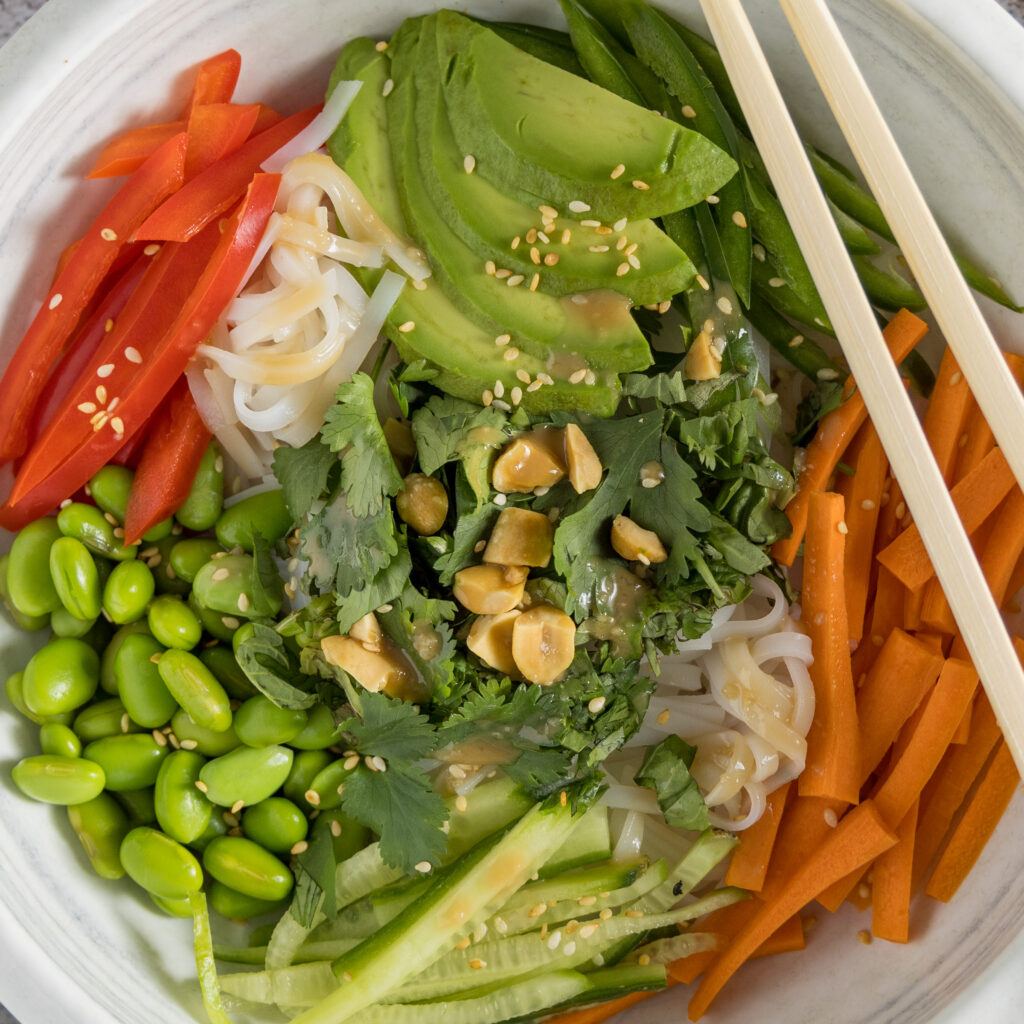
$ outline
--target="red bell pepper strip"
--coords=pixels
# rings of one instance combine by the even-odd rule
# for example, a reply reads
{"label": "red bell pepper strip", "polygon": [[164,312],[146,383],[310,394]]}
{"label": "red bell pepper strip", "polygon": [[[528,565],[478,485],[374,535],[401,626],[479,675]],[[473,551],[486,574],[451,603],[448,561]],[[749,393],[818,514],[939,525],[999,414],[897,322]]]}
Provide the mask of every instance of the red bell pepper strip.
{"label": "red bell pepper strip", "polygon": [[258,102],[259,113],[255,124],[252,130],[252,136],[257,135],[279,123],[285,118],[282,115],[265,104]]}
{"label": "red bell pepper strip", "polygon": [[139,170],[128,179],[102,211],[68,259],[66,266],[45,297],[42,306],[16,350],[0,382],[0,406],[4,409],[7,422],[0,444],[0,464],[25,452],[31,414],[53,366],[121,249],[142,221],[170,194],[182,184],[187,135],[180,134],[161,146]]}
{"label": "red bell pepper strip", "polygon": [[51,288],[55,286],[58,279],[79,246],[81,245],[82,239],[76,239],[65,247],[58,258],[51,281]]}
{"label": "red bell pepper strip", "polygon": [[150,215],[137,231],[136,238],[144,240],[186,241],[232,206],[244,193],[247,186],[267,158],[309,124],[319,111],[320,107],[313,107],[285,119],[258,135],[251,138],[240,148],[211,166],[191,180]]}
{"label": "red bell pepper strip", "polygon": [[[276,199],[280,176],[260,174],[255,177],[246,197],[222,232],[215,224],[188,243],[167,246],[153,267],[162,267],[163,273],[148,273],[135,293],[148,292],[148,302],[132,319],[126,306],[120,322],[133,321],[124,329],[138,344],[136,359],[127,357],[124,334],[116,329],[111,335],[120,335],[116,361],[90,367],[75,397],[49,426],[26,459],[6,505],[0,511],[0,525],[25,523],[75,490],[107,462],[149,417],[185,368],[193,354],[237,292],[260,241]],[[167,295],[178,279],[200,265],[201,270],[186,299]],[[211,255],[201,251],[213,238],[215,246]],[[177,303],[177,315],[167,315],[167,306]],[[107,407],[98,409],[101,396]],[[111,394],[118,398],[112,410]]]}
{"label": "red bell pepper strip", "polygon": [[229,49],[203,62],[199,67],[190,97],[182,115],[182,120],[187,120],[197,106],[218,103],[226,103],[231,100],[241,69],[241,57],[237,50]]}
{"label": "red bell pepper strip", "polygon": [[259,115],[259,107],[255,105],[242,105],[227,103],[213,103],[194,107],[188,121],[189,146],[186,157],[185,170],[186,181],[190,180],[223,157],[239,149],[250,136]]}
{"label": "red bell pepper strip", "polygon": [[132,129],[114,138],[103,147],[86,177],[91,178],[114,177],[133,173],[162,145],[175,136],[187,130],[184,119],[160,124],[147,125]]}
{"label": "red bell pepper strip", "polygon": [[131,436],[109,461],[114,464],[135,468],[148,440],[152,423],[152,418]]}
{"label": "red bell pepper strip", "polygon": [[204,453],[212,435],[203,422],[190,391],[186,377],[180,376],[156,413],[140,459],[129,497],[124,527],[126,544],[134,544],[149,530],[175,512],[187,498]]}

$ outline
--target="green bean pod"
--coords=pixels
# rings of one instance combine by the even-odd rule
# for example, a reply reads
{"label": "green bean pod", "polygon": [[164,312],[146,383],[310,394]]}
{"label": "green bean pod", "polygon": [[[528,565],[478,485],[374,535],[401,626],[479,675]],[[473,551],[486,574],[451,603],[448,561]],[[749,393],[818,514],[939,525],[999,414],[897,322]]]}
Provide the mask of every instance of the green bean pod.
{"label": "green bean pod", "polygon": [[208,538],[187,538],[177,540],[170,553],[170,563],[178,577],[189,583],[193,583],[196,573],[216,554],[224,550],[216,540]]}
{"label": "green bean pod", "polygon": [[309,723],[306,710],[281,708],[261,693],[246,700],[234,713],[233,725],[240,740],[249,747],[263,747],[290,742]]}
{"label": "green bean pod", "polygon": [[120,646],[114,662],[114,674],[117,681],[120,698],[132,720],[148,729],[161,727],[168,723],[178,708],[178,703],[169,691],[160,674],[157,662],[167,651],[154,637],[141,633],[127,636]]}
{"label": "green bean pod", "polygon": [[242,894],[258,899],[274,902],[285,899],[292,890],[294,880],[289,867],[271,853],[250,840],[240,837],[226,836],[213,840],[203,852],[203,866],[214,879]]}
{"label": "green bean pod", "polygon": [[[74,502],[60,510],[57,517],[57,523],[62,535],[80,540],[91,552],[118,561],[122,561],[135,558],[138,550],[136,546],[126,546],[122,543],[124,530],[114,525],[98,507]],[[115,530],[120,531],[120,538]]]}
{"label": "green bean pod", "polygon": [[254,805],[275,793],[287,779],[293,760],[293,752],[288,748],[277,745],[261,748],[240,747],[207,763],[200,772],[200,779],[210,800],[220,806],[233,807],[240,803],[244,806]]}
{"label": "green bean pod", "polygon": [[294,755],[292,767],[283,785],[282,790],[285,797],[304,809],[313,807],[306,798],[306,794],[310,791],[315,777],[333,760],[333,756],[325,749],[315,749],[311,750],[301,750]]}
{"label": "green bean pod", "polygon": [[101,793],[91,800],[68,807],[67,813],[70,824],[95,872],[102,877],[113,880],[123,877],[125,873],[119,854],[121,844],[131,827],[128,817],[123,809],[113,797],[105,793]]}
{"label": "green bean pod", "polygon": [[13,781],[24,794],[40,802],[67,806],[86,802],[93,799],[102,792],[105,782],[104,770],[98,763],[79,757],[74,758],[42,754],[26,758],[15,765],[11,773]]}
{"label": "green bean pod", "polygon": [[853,262],[862,285],[873,305],[885,310],[894,311],[904,308],[914,311],[919,311],[925,308],[927,303],[923,295],[908,281],[898,273],[881,268],[864,256],[853,256]]}
{"label": "green bean pod", "polygon": [[63,605],[72,615],[82,620],[94,620],[101,612],[101,595],[99,577],[94,559],[84,544],[72,537],[60,537],[50,547],[49,562],[51,577]]}
{"label": "green bean pod", "polygon": [[225,731],[232,725],[232,714],[229,697],[215,676],[198,657],[186,651],[172,648],[163,655],[158,664],[159,673],[169,691],[197,725],[216,731]]}
{"label": "green bean pod", "polygon": [[169,754],[168,746],[159,744],[150,733],[135,733],[108,737],[88,743],[83,752],[85,757],[97,763],[103,768],[106,778],[106,789],[112,792],[141,789],[151,786],[155,783],[161,763]]}
{"label": "green bean pod", "polygon": [[99,679],[99,658],[94,649],[82,640],[73,638],[55,638],[34,654],[24,670],[22,692],[25,705],[36,714],[45,717],[75,710],[88,702],[97,690]]}
{"label": "green bean pod", "polygon": [[156,816],[162,830],[173,839],[185,844],[192,843],[203,834],[207,827],[214,809],[212,804],[196,786],[200,771],[206,763],[206,759],[195,751],[179,750],[170,754],[161,765],[155,782],[154,803]]}
{"label": "green bean pod", "polygon": [[157,830],[147,827],[137,827],[127,834],[120,847],[120,859],[128,875],[145,890],[164,899],[177,900],[186,899],[190,893],[199,891],[203,882],[203,871],[196,857],[184,846]]}
{"label": "green bean pod", "polygon": [[49,572],[49,553],[53,542],[63,535],[56,518],[45,517],[26,525],[15,537],[9,555],[6,576],[7,589],[12,606],[24,615],[35,618],[45,616],[60,608],[62,604]]}
{"label": "green bean pod", "polygon": [[122,701],[115,696],[89,705],[81,710],[72,721],[72,729],[85,744],[108,737],[141,732],[141,727],[131,719]]}
{"label": "green bean pod", "polygon": [[70,727],[61,723],[53,722],[44,722],[40,727],[40,748],[45,755],[75,758],[82,756],[83,746],[81,740]]}
{"label": "green bean pod", "polygon": [[242,827],[247,837],[273,853],[281,855],[289,853],[295,844],[306,839],[310,827],[305,815],[298,805],[286,798],[272,796],[245,810],[242,819]]}
{"label": "green bean pod", "polygon": [[154,595],[156,586],[153,573],[143,561],[133,560],[119,563],[107,579],[103,592],[103,607],[114,623],[121,625],[133,623],[141,619],[146,615],[149,604]]}
{"label": "green bean pod", "polygon": [[216,524],[215,531],[218,540],[226,550],[238,547],[251,553],[254,547],[254,535],[258,533],[267,541],[272,544],[286,535],[292,524],[292,517],[285,504],[283,493],[279,488],[255,494],[236,503],[222,513]]}
{"label": "green bean pod", "polygon": [[186,528],[199,532],[212,528],[217,522],[221,514],[223,503],[224,460],[216,441],[211,441],[202,457],[188,495],[175,514],[177,521]]}
{"label": "green bean pod", "polygon": [[185,749],[195,750],[207,757],[219,757],[242,745],[233,727],[229,726],[226,730],[218,731],[198,725],[184,709],[179,709],[172,718],[173,733]]}
{"label": "green bean pod", "polygon": [[[10,560],[9,552],[0,556],[0,601],[7,610],[11,618],[19,629],[28,632],[35,632],[43,629],[51,623],[51,615],[47,614],[37,615],[28,615],[19,610],[12,601],[8,584],[8,568]],[[57,608],[54,612],[67,611],[62,608]]]}
{"label": "green bean pod", "polygon": [[156,598],[150,603],[147,615],[147,619],[151,632],[165,647],[187,651],[195,647],[202,637],[202,627],[196,615],[180,597],[164,594]]}
{"label": "green bean pod", "polygon": [[284,905],[282,900],[265,900],[244,894],[215,879],[209,886],[208,895],[211,908],[225,918],[235,921],[245,921],[282,909]]}

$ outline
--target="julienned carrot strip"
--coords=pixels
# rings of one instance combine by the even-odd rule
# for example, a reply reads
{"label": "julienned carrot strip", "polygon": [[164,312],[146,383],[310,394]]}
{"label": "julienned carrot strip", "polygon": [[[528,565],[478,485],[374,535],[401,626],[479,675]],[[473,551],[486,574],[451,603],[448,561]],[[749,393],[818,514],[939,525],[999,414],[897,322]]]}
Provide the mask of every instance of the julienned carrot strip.
{"label": "julienned carrot strip", "polygon": [[[774,558],[783,565],[791,565],[797,554],[806,529],[809,497],[811,493],[824,490],[851,440],[866,420],[866,408],[860,392],[855,390],[852,378],[848,378],[844,389],[845,399],[839,407],[823,418],[813,439],[806,452],[805,462],[800,474],[796,493],[785,509],[792,525],[792,537],[776,542],[772,549]],[[883,332],[891,355],[898,364],[909,354],[927,331],[927,324],[907,310],[900,310],[892,319]]]}
{"label": "julienned carrot strip", "polygon": [[878,857],[874,864],[872,886],[872,935],[893,942],[906,943],[909,939],[909,921],[912,890],[912,871],[916,823],[918,816],[918,801],[915,801],[897,829],[897,844]]}
{"label": "julienned carrot strip", "polygon": [[[552,1017],[546,1019],[545,1024],[600,1024],[617,1014],[648,998],[657,994],[659,990],[635,992],[611,1001],[594,1006],[572,1011]],[[670,977],[669,982],[670,987],[676,983]]]}
{"label": "julienned carrot strip", "polygon": [[855,685],[859,688],[863,683],[863,678],[870,669],[883,646],[894,628],[902,627],[905,589],[884,566],[878,566],[874,597],[870,615],[870,623],[854,655],[853,662]]}
{"label": "julienned carrot strip", "polygon": [[786,800],[792,784],[787,783],[768,796],[764,813],[756,823],[741,833],[739,846],[734,852],[725,876],[725,884],[740,887],[757,893],[763,886],[771,854],[781,821]]}
{"label": "julienned carrot strip", "polygon": [[751,954],[751,959],[755,959],[806,949],[806,942],[803,921],[798,912],[788,919]]}
{"label": "julienned carrot strip", "polygon": [[950,748],[922,797],[915,844],[913,882],[916,889],[939,849],[957,812],[1001,737],[1001,731],[984,691],[979,691],[975,699],[968,740],[965,744]]}
{"label": "julienned carrot strip", "polygon": [[893,629],[856,696],[860,729],[860,777],[858,781],[861,786],[878,766],[886,752],[895,741],[902,727],[934,684],[943,665],[943,657],[925,644],[900,629]]}
{"label": "julienned carrot strip", "polygon": [[895,479],[890,478],[883,492],[883,500],[879,516],[875,547],[876,555],[897,537],[907,525],[907,507],[898,483]]}
{"label": "julienned carrot strip", "polygon": [[1005,739],[999,745],[976,790],[967,803],[963,816],[955,828],[926,886],[927,895],[947,903],[955,894],[971,870],[994,831],[1020,782],[1020,777]]}
{"label": "julienned carrot strip", "polygon": [[888,461],[876,431],[869,421],[862,427],[854,441],[855,455],[849,459],[854,468],[853,477],[843,477],[841,490],[845,500],[845,520],[847,528],[844,577],[849,639],[860,640],[863,636],[865,615],[872,574],[874,543],[883,489],[888,470]]}
{"label": "julienned carrot strip", "polygon": [[1016,596],[1024,586],[1024,556],[1018,560],[1017,564],[1012,571],[1008,587],[1006,593],[1006,610],[1013,612],[1021,610],[1018,606],[1012,605]]}
{"label": "julienned carrot strip", "polygon": [[[1001,450],[996,447],[969,473],[949,492],[967,534],[973,534],[995,510],[1017,482]],[[904,585],[913,590],[923,586],[935,573],[916,525],[911,526],[879,554],[878,558]]]}
{"label": "julienned carrot strip", "polygon": [[843,802],[821,798],[795,796],[786,806],[760,895],[761,900],[770,900],[784,887],[788,880],[806,859],[810,851],[816,849],[831,832],[848,805]]}
{"label": "julienned carrot strip", "polygon": [[903,628],[911,632],[917,632],[922,626],[922,606],[924,598],[924,586],[914,590],[906,591],[904,603]]}
{"label": "julienned carrot strip", "polygon": [[[973,401],[964,423],[962,446],[959,450],[955,467],[953,481],[958,481],[976,466],[994,445],[994,436],[990,426],[976,401]],[[1024,358],[1014,353],[1006,352],[1004,356],[1011,374],[1019,387],[1024,381]]]}
{"label": "julienned carrot strip", "polygon": [[871,861],[895,844],[897,838],[885,825],[870,799],[851,810],[820,846],[808,853],[804,862],[790,877],[774,898],[764,903],[757,913],[704,975],[690,1003],[689,1012],[691,1020],[697,1021],[706,1011],[723,986],[735,972],[767,938],[832,882]]}
{"label": "julienned carrot strip", "polygon": [[855,803],[859,796],[857,715],[850,656],[844,581],[845,538],[844,501],[839,494],[816,492],[809,498],[803,574],[802,620],[810,638],[815,657],[810,669],[816,696],[814,717],[807,738],[807,761],[798,783],[799,794]]}
{"label": "julienned carrot strip", "polygon": [[[731,904],[713,912],[700,921],[700,931],[716,934],[721,942],[721,948],[724,948],[758,911],[759,900],[756,898]],[[689,984],[696,980],[719,955],[719,950],[712,950],[701,951],[679,959],[669,965],[669,977],[682,984]]]}
{"label": "julienned carrot strip", "polygon": [[973,400],[971,393],[951,351],[948,347],[943,355],[933,391],[923,418],[923,428],[943,477],[947,485],[953,482],[953,475],[965,422]]}

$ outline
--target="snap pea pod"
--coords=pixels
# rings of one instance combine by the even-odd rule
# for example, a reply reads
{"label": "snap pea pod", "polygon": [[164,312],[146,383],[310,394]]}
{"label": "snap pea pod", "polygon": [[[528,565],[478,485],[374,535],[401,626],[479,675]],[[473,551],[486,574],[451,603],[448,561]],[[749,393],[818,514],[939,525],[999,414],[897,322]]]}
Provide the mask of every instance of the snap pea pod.
{"label": "snap pea pod", "polygon": [[142,789],[154,785],[162,762],[169,755],[169,747],[158,743],[149,732],[109,736],[89,743],[83,751],[85,757],[101,766],[106,776],[105,788],[113,792]]}
{"label": "snap pea pod", "polygon": [[147,827],[137,827],[127,834],[120,847],[120,858],[127,874],[146,891],[166,899],[177,900],[186,898],[190,892],[197,892],[202,886],[203,872],[197,859],[186,847],[157,830]]}
{"label": "snap pea pod", "polygon": [[565,34],[530,24],[507,22],[492,22],[476,18],[507,41],[535,57],[576,75],[582,75],[583,70]]}
{"label": "snap pea pod", "polygon": [[111,795],[101,793],[91,800],[67,807],[68,819],[94,871],[103,878],[114,880],[123,877],[125,873],[119,854],[121,844],[131,827],[128,817],[123,809]]}
{"label": "snap pea pod", "polygon": [[216,441],[211,441],[204,453],[187,497],[175,514],[177,521],[186,528],[199,532],[213,528],[221,514],[223,503],[223,488],[224,466],[223,456]]}
{"label": "snap pea pod", "polygon": [[[10,555],[6,553],[0,556],[0,601],[7,610],[10,616],[19,629],[29,632],[35,632],[45,628],[52,622],[50,614],[32,615],[26,614],[16,607],[11,599],[8,583],[8,567],[10,560]],[[67,611],[59,607],[55,612]]]}
{"label": "snap pea pod", "polygon": [[600,23],[584,15],[574,0],[559,0],[569,28],[569,32],[573,47],[585,73],[595,83],[623,98],[640,106],[645,105],[644,100],[633,81],[622,65],[613,45],[614,41]]}
{"label": "snap pea pod", "polygon": [[279,707],[263,694],[259,694],[246,700],[234,713],[233,725],[240,740],[249,747],[263,747],[290,742],[309,723],[306,710]]}
{"label": "snap pea pod", "polygon": [[200,659],[187,651],[171,648],[160,659],[158,666],[160,676],[169,691],[181,707],[198,726],[220,732],[229,729],[233,723],[229,697],[215,676]]}
{"label": "snap pea pod", "polygon": [[922,294],[909,282],[896,272],[883,269],[864,256],[853,256],[853,262],[861,282],[872,304],[879,308],[894,312],[904,307],[912,311],[919,311],[925,308],[927,304]]}
{"label": "snap pea pod", "polygon": [[203,866],[214,879],[245,895],[266,901],[278,901],[284,899],[291,891],[294,881],[291,871],[280,859],[250,840],[241,837],[225,836],[214,840],[207,846],[203,854]]}
{"label": "snap pea pod", "polygon": [[212,803],[196,786],[202,768],[206,763],[206,759],[195,751],[180,750],[170,753],[160,766],[155,783],[154,794],[154,805],[156,816],[162,830],[173,839],[185,844],[192,843],[206,831],[214,809]]}
{"label": "snap pea pod", "polygon": [[202,627],[198,618],[186,602],[176,595],[161,594],[150,603],[147,613],[147,621],[151,632],[165,647],[189,651],[198,644],[202,636]]}
{"label": "snap pea pod", "polygon": [[275,793],[287,779],[293,760],[293,752],[288,748],[278,745],[261,748],[240,747],[207,763],[200,772],[200,779],[210,800],[220,806],[235,807],[240,801],[243,806],[254,805]]}
{"label": "snap pea pod", "polygon": [[57,517],[57,523],[62,535],[80,540],[91,552],[118,561],[122,561],[135,558],[138,551],[137,546],[125,546],[115,531],[119,530],[123,539],[123,530],[110,522],[98,507],[82,503],[74,502],[60,510]]}
{"label": "snap pea pod", "polygon": [[145,615],[156,588],[155,580],[152,572],[146,564],[139,560],[130,560],[116,565],[107,580],[103,590],[102,606],[113,622],[119,625],[129,624],[140,619]]}
{"label": "snap pea pod", "polygon": [[81,740],[68,726],[61,723],[51,722],[44,722],[40,727],[40,748],[44,754],[72,758],[76,758],[82,756],[83,746]]}
{"label": "snap pea pod", "polygon": [[776,351],[798,370],[817,383],[829,380],[840,380],[846,375],[813,338],[807,338],[776,312],[756,291],[748,311],[748,317],[753,325]]}
{"label": "snap pea pod", "polygon": [[67,806],[92,800],[102,792],[105,782],[104,769],[98,764],[88,759],[48,755],[44,754],[26,758],[16,764],[11,773],[13,781],[26,796],[41,802]]}
{"label": "snap pea pod", "polygon": [[189,583],[193,582],[198,571],[216,554],[224,550],[217,541],[210,538],[187,538],[177,540],[170,553],[170,564],[179,578]]}
{"label": "snap pea pod", "polygon": [[72,537],[60,537],[51,544],[49,559],[50,574],[63,607],[77,618],[83,620],[94,620],[101,612],[101,595],[98,571],[94,559],[84,544]]}
{"label": "snap pea pod", "polygon": [[56,638],[42,648],[29,660],[23,675],[22,692],[25,705],[36,714],[43,717],[74,711],[89,701],[95,693],[99,683],[99,658],[94,649],[78,638]]}
{"label": "snap pea pod", "polygon": [[150,635],[148,623],[145,619],[140,619],[120,627],[115,633],[102,653],[100,661],[100,685],[103,690],[113,696],[118,696],[118,684],[113,671],[114,663],[119,649],[125,638],[136,633],[144,633]]}
{"label": "snap pea pod", "polygon": [[63,607],[54,611],[50,617],[50,625],[55,636],[82,639],[88,636],[99,618],[85,619],[79,618]]}
{"label": "snap pea pod", "polygon": [[6,583],[10,601],[14,608],[24,615],[36,618],[45,616],[63,606],[49,572],[49,554],[52,543],[63,535],[58,525],[58,520],[51,517],[43,517],[25,526],[14,538],[6,567]]}
{"label": "snap pea pod", "polygon": [[125,707],[119,698],[113,697],[89,705],[81,710],[73,720],[72,729],[85,744],[110,736],[140,732],[142,728],[136,723],[132,722]]}
{"label": "snap pea pod", "polygon": [[286,535],[292,524],[291,514],[288,510],[281,490],[275,489],[256,494],[242,500],[224,510],[216,524],[215,531],[217,539],[226,550],[238,547],[251,553],[254,546],[254,536],[257,532],[267,541],[272,544]]}
{"label": "snap pea pod", "polygon": [[[214,674],[231,698],[244,701],[258,692],[242,669],[230,647],[219,644],[215,646],[201,648],[198,655],[200,659]],[[320,704],[316,707],[326,707]],[[292,745],[297,745],[294,739]],[[312,724],[312,715],[309,723]]]}
{"label": "snap pea pod", "polygon": [[830,321],[805,303],[794,291],[780,274],[774,264],[769,254],[764,260],[754,259],[753,280],[754,292],[778,313],[799,323],[807,325],[828,334],[834,334]]}
{"label": "snap pea pod", "polygon": [[173,695],[168,690],[160,674],[156,661],[166,653],[166,649],[153,637],[143,632],[126,637],[120,647],[114,661],[114,676],[117,681],[120,698],[132,720],[148,729],[158,728],[169,722],[179,706]]}
{"label": "snap pea pod", "polygon": [[241,743],[232,727],[219,731],[200,726],[194,722],[184,709],[179,709],[172,718],[172,729],[175,736],[187,749],[193,749],[208,757],[218,757],[239,747]]}
{"label": "snap pea pod", "polygon": [[208,895],[210,906],[218,913],[229,920],[244,921],[282,909],[284,905],[283,900],[266,900],[253,897],[240,892],[215,879],[209,886]]}
{"label": "snap pea pod", "polygon": [[247,837],[273,853],[283,855],[290,852],[295,844],[305,840],[309,830],[308,820],[299,806],[286,798],[272,796],[245,810],[242,819],[242,827]]}

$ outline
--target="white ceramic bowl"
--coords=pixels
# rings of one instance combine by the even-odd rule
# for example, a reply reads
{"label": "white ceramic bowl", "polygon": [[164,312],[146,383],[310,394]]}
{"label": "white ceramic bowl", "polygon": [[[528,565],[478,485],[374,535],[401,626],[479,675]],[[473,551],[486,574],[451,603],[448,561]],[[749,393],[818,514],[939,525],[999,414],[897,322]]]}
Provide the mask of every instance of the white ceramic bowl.
{"label": "white ceramic bowl", "polygon": [[[186,94],[190,65],[231,45],[242,51],[245,66],[237,95],[292,110],[319,97],[336,52],[351,35],[387,36],[403,16],[435,6],[428,0],[53,0],[0,52],[0,301],[4,363],[33,312],[57,252],[91,220],[109,186],[80,180],[99,144],[125,126],[171,118]],[[843,0],[832,5],[919,179],[954,239],[998,270],[1015,294],[1024,294],[1024,87],[1024,31],[991,0]],[[13,791],[8,768],[35,744],[34,728],[5,710],[0,716],[0,996],[22,1023],[175,1024],[204,1019],[193,977],[188,923],[163,918],[130,883],[103,883],[93,875],[69,833],[63,810],[30,803]],[[733,980],[707,1019],[715,1024],[756,1019],[764,1024],[912,1024],[936,1020],[1001,1024],[1020,1021],[1024,971],[1024,807],[1016,803],[974,873],[951,906],[916,906],[910,946],[860,945],[854,936],[866,923],[847,911],[820,923],[805,953],[754,963]],[[774,0],[751,0],[747,3],[797,118],[809,136],[841,153],[830,118]],[[458,4],[486,16],[542,22],[555,18],[552,0],[475,0]],[[634,1023],[685,1019],[685,992],[677,991],[641,1005],[624,1019]],[[0,622],[0,659],[5,676],[23,664],[30,642]],[[1005,347],[1024,348],[1024,322],[987,304],[986,311]],[[696,0],[662,0],[693,23]]]}

